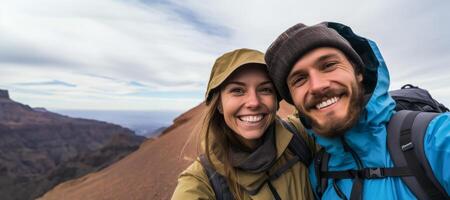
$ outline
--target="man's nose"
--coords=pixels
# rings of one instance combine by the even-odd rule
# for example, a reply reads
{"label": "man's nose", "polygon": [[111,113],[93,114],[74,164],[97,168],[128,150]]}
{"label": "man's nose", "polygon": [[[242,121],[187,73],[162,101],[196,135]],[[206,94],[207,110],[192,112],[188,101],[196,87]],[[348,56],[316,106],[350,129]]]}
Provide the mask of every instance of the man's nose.
{"label": "man's nose", "polygon": [[313,72],[315,73],[311,73],[309,79],[310,90],[312,94],[318,94],[322,93],[327,89],[329,88],[330,84],[330,82],[322,73],[318,72]]}

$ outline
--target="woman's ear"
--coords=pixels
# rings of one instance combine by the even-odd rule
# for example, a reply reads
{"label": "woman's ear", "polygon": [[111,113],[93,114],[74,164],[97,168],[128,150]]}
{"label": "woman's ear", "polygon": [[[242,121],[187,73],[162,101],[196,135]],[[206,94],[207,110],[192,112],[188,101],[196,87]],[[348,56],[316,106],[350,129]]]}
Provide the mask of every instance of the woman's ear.
{"label": "woman's ear", "polygon": [[219,113],[223,114],[223,110],[222,105],[220,102],[217,107],[217,109],[219,112]]}

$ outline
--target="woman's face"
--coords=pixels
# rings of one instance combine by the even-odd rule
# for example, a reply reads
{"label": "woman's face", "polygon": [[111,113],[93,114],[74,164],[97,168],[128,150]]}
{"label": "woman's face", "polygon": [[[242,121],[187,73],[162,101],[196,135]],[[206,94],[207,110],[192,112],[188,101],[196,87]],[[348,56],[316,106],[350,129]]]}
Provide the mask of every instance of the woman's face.
{"label": "woman's face", "polygon": [[239,139],[246,145],[252,148],[257,144],[257,139],[261,138],[261,137],[275,118],[277,107],[276,93],[274,87],[263,66],[253,65],[255,66],[244,66],[237,70],[223,83],[224,85],[221,89],[220,96],[219,112],[224,115],[225,122],[228,126],[231,129],[237,134]]}

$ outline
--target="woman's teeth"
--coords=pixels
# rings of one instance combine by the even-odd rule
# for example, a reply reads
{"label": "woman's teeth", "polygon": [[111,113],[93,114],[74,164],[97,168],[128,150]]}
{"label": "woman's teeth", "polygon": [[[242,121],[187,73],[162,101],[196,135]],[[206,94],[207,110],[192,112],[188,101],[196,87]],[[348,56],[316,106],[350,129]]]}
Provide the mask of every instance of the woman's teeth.
{"label": "woman's teeth", "polygon": [[261,121],[263,119],[263,115],[254,115],[250,116],[243,116],[239,117],[240,120],[246,122],[250,122],[252,123]]}

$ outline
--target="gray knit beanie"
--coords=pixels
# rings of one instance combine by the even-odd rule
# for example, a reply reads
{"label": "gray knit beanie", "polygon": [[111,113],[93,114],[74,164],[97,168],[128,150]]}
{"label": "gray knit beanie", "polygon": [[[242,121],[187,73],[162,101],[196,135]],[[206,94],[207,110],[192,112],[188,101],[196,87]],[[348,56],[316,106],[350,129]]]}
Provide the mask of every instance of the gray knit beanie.
{"label": "gray knit beanie", "polygon": [[352,63],[356,65],[355,71],[363,74],[363,62],[361,58],[352,47],[350,43],[335,30],[329,27],[327,21],[319,24],[311,26],[307,26],[301,23],[295,25],[284,32],[271,44],[266,53],[265,60],[268,66],[269,73],[272,78],[276,88],[283,99],[292,104],[293,103],[286,81],[287,77],[293,66],[303,55],[316,48],[321,47],[333,47],[342,51]]}

